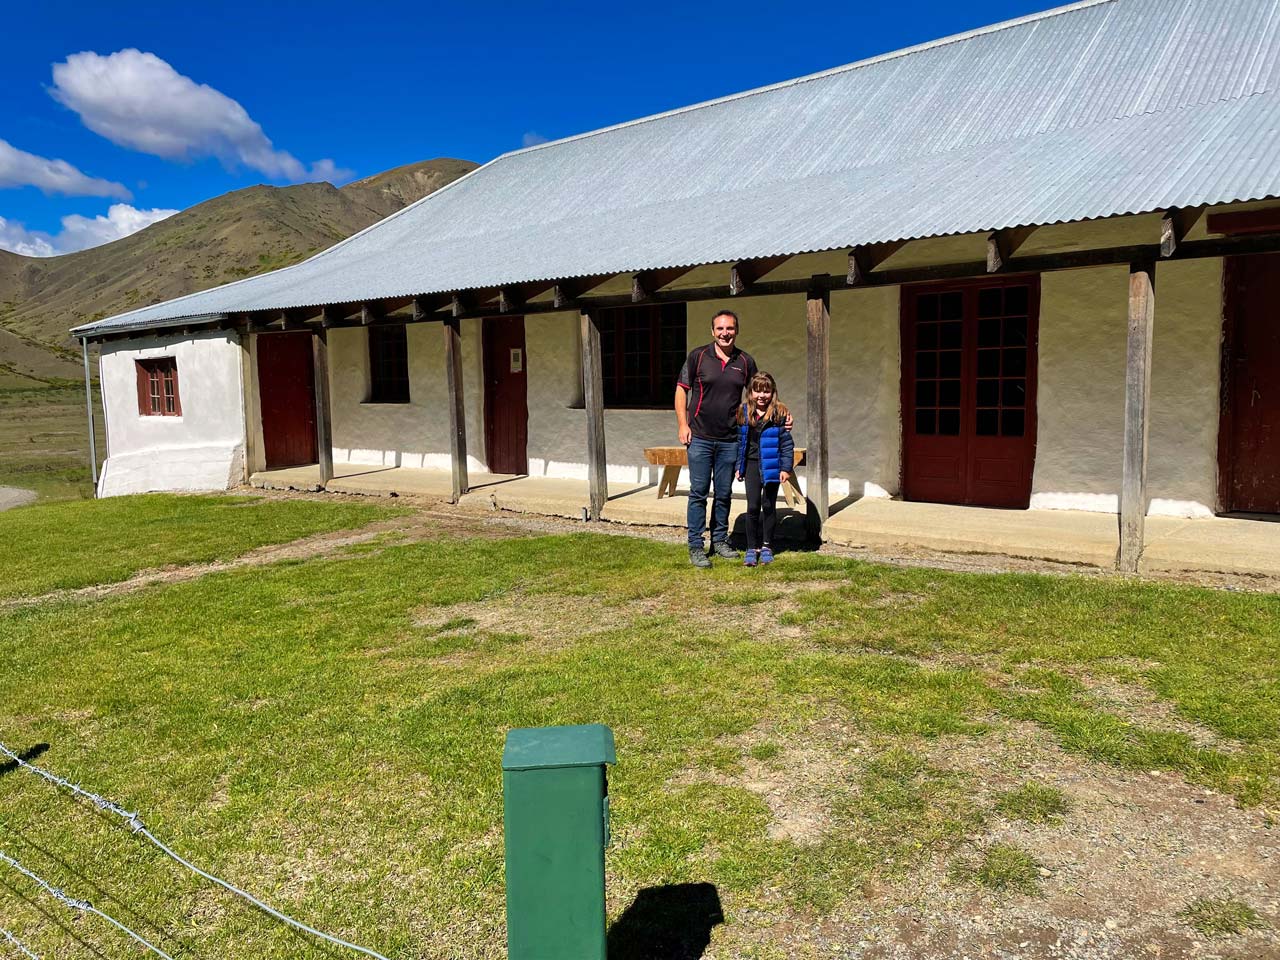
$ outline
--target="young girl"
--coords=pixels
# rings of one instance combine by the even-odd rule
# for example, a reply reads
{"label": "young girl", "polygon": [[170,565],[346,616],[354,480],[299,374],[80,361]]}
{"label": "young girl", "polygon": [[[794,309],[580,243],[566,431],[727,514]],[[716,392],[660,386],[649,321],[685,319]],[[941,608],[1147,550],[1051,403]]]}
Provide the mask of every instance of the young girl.
{"label": "young girl", "polygon": [[757,372],[748,383],[746,403],[739,409],[736,420],[738,425],[737,476],[746,483],[747,501],[747,548],[744,561],[746,566],[771,563],[773,559],[772,543],[775,526],[775,502],[780,483],[787,482],[793,469],[793,443],[790,431],[784,426],[788,416],[787,408],[778,400],[775,380],[769,373]]}

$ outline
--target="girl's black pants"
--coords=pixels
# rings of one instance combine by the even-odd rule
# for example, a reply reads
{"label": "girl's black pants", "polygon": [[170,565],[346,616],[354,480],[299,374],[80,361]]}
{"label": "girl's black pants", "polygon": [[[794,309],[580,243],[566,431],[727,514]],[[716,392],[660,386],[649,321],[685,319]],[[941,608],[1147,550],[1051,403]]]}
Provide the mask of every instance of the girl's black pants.
{"label": "girl's black pants", "polygon": [[745,470],[745,479],[747,502],[746,527],[747,549],[758,549],[766,545],[772,547],[776,521],[776,498],[779,487],[779,482],[763,483],[761,477],[761,465],[759,460],[747,460]]}

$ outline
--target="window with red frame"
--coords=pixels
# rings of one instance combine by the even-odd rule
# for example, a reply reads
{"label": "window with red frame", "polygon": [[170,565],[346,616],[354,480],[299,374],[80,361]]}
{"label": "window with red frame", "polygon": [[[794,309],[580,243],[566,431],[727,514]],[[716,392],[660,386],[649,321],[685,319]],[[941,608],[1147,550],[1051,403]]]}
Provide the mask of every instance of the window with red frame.
{"label": "window with red frame", "polygon": [[180,416],[182,412],[179,394],[178,377],[175,357],[163,357],[135,361],[137,377],[139,412],[141,416]]}
{"label": "window with red frame", "polygon": [[604,406],[614,408],[670,408],[676,378],[687,355],[687,312],[684,302],[654,305],[647,304],[599,310],[598,320],[601,336],[602,371]]}

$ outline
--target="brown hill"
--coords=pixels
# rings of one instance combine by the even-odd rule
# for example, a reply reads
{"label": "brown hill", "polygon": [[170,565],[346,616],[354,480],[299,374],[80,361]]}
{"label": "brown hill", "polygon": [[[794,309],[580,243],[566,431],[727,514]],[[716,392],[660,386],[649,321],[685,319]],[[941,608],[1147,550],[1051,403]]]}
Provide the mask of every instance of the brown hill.
{"label": "brown hill", "polygon": [[337,188],[325,182],[284,187],[258,186],[234,191],[199,204],[128,237],[95,248],[51,258],[28,258],[0,250],[0,379],[25,378],[40,380],[77,377],[80,371],[67,330],[75,325],[296,263],[400,209],[474,169],[478,165],[464,160],[437,159],[404,166]]}

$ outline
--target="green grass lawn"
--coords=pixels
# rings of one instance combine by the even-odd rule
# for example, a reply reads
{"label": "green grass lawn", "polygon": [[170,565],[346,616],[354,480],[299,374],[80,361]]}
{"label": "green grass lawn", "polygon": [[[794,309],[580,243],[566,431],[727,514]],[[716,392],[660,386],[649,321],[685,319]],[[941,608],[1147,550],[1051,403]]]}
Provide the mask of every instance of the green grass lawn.
{"label": "green grass lawn", "polygon": [[395,512],[374,503],[316,503],[247,497],[207,497],[152,494],[90,501],[39,504],[0,513],[0,599],[123,580],[141,570],[169,565],[227,560],[258,546],[285,542],[316,533],[361,526],[379,517],[394,516]]}
{"label": "green grass lawn", "polygon": [[[502,956],[503,914],[500,751],[508,728],[603,721],[617,733],[619,763],[611,776],[614,843],[608,854],[611,910],[616,916],[644,886],[710,881],[724,902],[732,938],[758,917],[760,938],[728,955],[782,957],[768,930],[780,918],[811,923],[858,900],[871,882],[912,876],[926,862],[954,865],[951,882],[1032,897],[1035,864],[1018,851],[989,845],[980,864],[961,848],[1000,817],[1051,822],[1068,808],[1048,789],[999,792],[930,754],[940,737],[975,743],[1008,724],[1034,724],[1072,755],[1117,769],[1162,770],[1233,796],[1237,805],[1275,805],[1280,795],[1280,598],[1111,580],[896,569],[818,555],[786,555],[765,572],[725,566],[694,576],[682,547],[618,536],[578,535],[364,544],[332,557],[234,570],[94,601],[57,601],[0,612],[0,738],[15,750],[48,743],[38,761],[139,811],[162,840],[305,919],[398,959]],[[185,957],[291,958],[327,955],[168,864],[121,828],[19,772],[0,775],[0,848]],[[57,511],[0,544],[9,594],[123,576],[161,555],[175,561],[225,556],[266,540],[357,522],[369,512],[325,503],[242,505],[231,499],[139,498]],[[124,953],[119,938],[91,921],[69,921],[13,877],[0,877],[0,922],[46,954]],[[804,838],[777,833],[766,801],[742,775],[786,777],[797,750],[827,744],[832,764],[811,787],[823,815]],[[1208,747],[1175,727],[1119,714],[1092,693],[1091,678],[1138,688],[1217,740]],[[120,533],[142,526],[148,547]]]}

